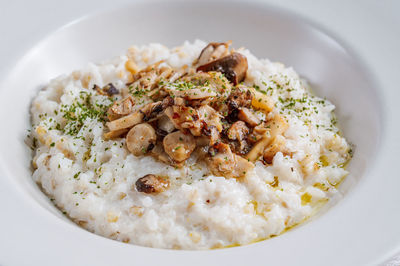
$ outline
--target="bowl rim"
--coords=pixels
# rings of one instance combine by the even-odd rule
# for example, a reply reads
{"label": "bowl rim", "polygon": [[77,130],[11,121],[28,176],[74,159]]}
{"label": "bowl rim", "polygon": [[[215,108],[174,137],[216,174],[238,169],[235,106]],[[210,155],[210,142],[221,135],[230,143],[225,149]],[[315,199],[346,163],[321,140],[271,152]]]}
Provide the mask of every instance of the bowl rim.
{"label": "bowl rim", "polygon": [[[239,6],[246,5],[261,6],[266,9],[271,9],[279,13],[294,17],[296,21],[307,24],[332,39],[345,49],[346,53],[350,55],[362,70],[371,77],[370,79],[376,88],[380,89],[381,87],[374,75],[365,62],[355,51],[342,40],[327,30],[308,19],[292,12],[263,3],[260,1],[252,1],[249,3],[245,3],[238,1],[233,2]],[[9,77],[18,67],[25,60],[29,59],[29,56],[49,38],[54,34],[67,28],[80,23],[81,21],[85,21],[93,17],[102,15],[138,3],[132,3],[123,5],[111,9],[96,11],[91,14],[86,15],[73,21],[50,33],[20,58],[16,61],[18,62],[17,66],[4,75],[4,77]],[[259,244],[257,243],[250,246],[243,246],[226,250],[198,251],[180,251],[180,253],[188,253],[192,256],[194,252],[201,257],[203,252],[212,253],[234,253],[240,249],[247,250],[253,246],[263,245],[263,243]],[[387,116],[387,111],[384,107],[384,96],[379,93],[377,101],[381,102],[381,112],[384,119],[380,122],[383,129],[378,137],[380,143],[386,134]],[[0,160],[0,171],[4,176],[11,177],[12,175],[3,164],[2,160]],[[87,233],[74,225],[75,224],[69,223],[73,226],[66,229],[66,231],[77,233],[81,231],[85,234]],[[92,235],[91,239],[102,242],[103,241],[111,241],[95,234],[90,234]],[[126,249],[127,245],[113,240],[113,245],[117,245]],[[173,251],[158,249],[151,249],[166,254],[170,253]],[[47,221],[55,222],[60,218],[52,217],[54,218],[47,217]],[[140,252],[147,248],[136,246],[132,246]],[[368,171],[372,172],[378,165],[373,166],[369,166]],[[0,182],[1,183],[11,186],[11,184],[7,184],[10,180],[4,182],[2,178]],[[48,213],[48,211],[44,209],[40,210],[36,208],[38,212]],[[384,152],[383,147],[380,147],[377,153],[381,153]],[[35,208],[35,204],[31,202],[29,204],[31,208]],[[369,173],[365,173],[362,179],[363,181]],[[220,3],[229,2],[223,0]],[[271,242],[275,239],[272,239],[267,242]],[[160,1],[151,1],[155,3]],[[183,1],[174,1],[177,2],[185,2]],[[143,1],[136,1],[142,3]],[[3,79],[3,75],[0,77]],[[356,191],[352,191],[352,194]],[[23,195],[25,193],[19,193]],[[281,235],[280,238],[285,235]],[[345,200],[344,198],[341,202]],[[333,210],[328,211],[332,212]]]}

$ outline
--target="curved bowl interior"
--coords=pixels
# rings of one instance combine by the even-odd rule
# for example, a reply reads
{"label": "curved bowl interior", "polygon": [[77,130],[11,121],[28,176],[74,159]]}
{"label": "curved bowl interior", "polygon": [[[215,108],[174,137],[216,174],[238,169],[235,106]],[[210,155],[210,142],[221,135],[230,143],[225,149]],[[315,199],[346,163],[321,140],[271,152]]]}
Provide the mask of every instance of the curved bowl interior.
{"label": "curved bowl interior", "polygon": [[[88,62],[97,62],[123,53],[130,45],[157,42],[170,46],[178,45],[187,40],[203,39],[207,41],[233,40],[235,47],[246,46],[258,57],[282,62],[288,66],[293,66],[298,73],[309,81],[317,95],[325,97],[334,103],[337,108],[336,113],[343,133],[349,141],[355,145],[354,157],[348,167],[350,174],[338,189],[345,194],[351,191],[362,178],[373,158],[379,141],[381,109],[376,90],[369,81],[368,75],[353,56],[340,44],[331,37],[302,19],[275,9],[255,5],[227,4],[212,3],[212,8],[206,3],[194,3],[186,4],[182,2],[151,5],[152,13],[144,12],[150,9],[150,4],[137,4],[87,17],[63,28],[47,37],[20,60],[1,87],[0,96],[2,111],[0,115],[3,125],[10,125],[0,140],[1,152],[1,163],[9,178],[14,182],[33,204],[39,204],[62,219],[68,221],[51,203],[31,179],[30,164],[30,153],[24,142],[29,124],[29,108],[32,97],[52,78],[84,66]],[[311,226],[312,222],[305,225]]]}

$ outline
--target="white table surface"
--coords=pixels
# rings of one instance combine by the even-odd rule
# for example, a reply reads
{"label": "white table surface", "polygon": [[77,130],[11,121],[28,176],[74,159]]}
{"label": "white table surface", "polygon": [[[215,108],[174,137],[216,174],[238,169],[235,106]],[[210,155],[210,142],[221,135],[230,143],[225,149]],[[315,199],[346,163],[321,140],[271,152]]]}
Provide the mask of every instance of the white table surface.
{"label": "white table surface", "polygon": [[[271,5],[284,8],[301,15],[320,25],[348,44],[360,57],[374,74],[381,88],[391,88],[386,96],[386,110],[387,121],[400,121],[398,109],[400,94],[398,82],[400,75],[400,0],[333,0],[329,1],[301,0],[294,1],[286,0],[264,0]],[[11,66],[36,43],[63,25],[89,13],[95,9],[104,9],[133,1],[125,0],[115,0],[111,1],[99,0],[71,0],[55,1],[43,0],[30,1],[15,0],[11,1],[0,0],[0,34],[1,45],[0,56],[1,60],[0,69],[0,78],[6,75]],[[18,231],[14,228],[0,228],[0,265],[2,265],[2,256],[7,252],[18,254],[16,250],[7,250],[7,246],[13,248],[14,244],[24,240],[23,230],[34,230],[33,226],[29,225],[40,224],[40,218],[29,212],[19,212],[18,207],[26,204],[21,199],[8,192],[5,187],[0,187],[0,195],[8,194],[7,201],[0,201],[1,219],[6,214],[14,220],[24,221],[29,224]],[[393,251],[388,251],[388,261],[383,263],[387,265],[400,265],[400,258],[394,259],[390,262]],[[386,147],[395,151],[400,151],[400,141],[393,143],[385,143]],[[385,164],[395,166],[399,158],[388,158],[384,156],[380,160],[385,160]],[[389,168],[386,172],[374,174],[387,175],[397,175],[396,178],[400,178],[400,174]],[[390,131],[391,127],[389,125],[387,134],[393,136],[400,133]],[[400,207],[392,210],[400,214]],[[379,215],[379,210],[376,210],[375,215]],[[378,197],[385,197],[384,193]],[[392,139],[399,140],[398,136]],[[26,265],[30,265],[28,261]]]}

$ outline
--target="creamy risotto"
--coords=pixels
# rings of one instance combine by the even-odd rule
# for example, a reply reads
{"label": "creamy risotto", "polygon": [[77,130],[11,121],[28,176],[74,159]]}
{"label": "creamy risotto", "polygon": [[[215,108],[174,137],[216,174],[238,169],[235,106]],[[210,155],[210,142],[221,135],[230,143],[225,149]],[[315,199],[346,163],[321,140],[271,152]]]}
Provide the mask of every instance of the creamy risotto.
{"label": "creamy risotto", "polygon": [[61,211],[80,226],[97,234],[124,242],[151,247],[178,249],[210,249],[245,244],[275,236],[310,217],[324,203],[339,194],[336,187],[348,173],[343,167],[351,156],[350,146],[339,133],[333,111],[335,106],[327,100],[313,95],[307,85],[292,68],[264,59],[258,59],[245,48],[233,49],[230,42],[220,43],[207,43],[198,40],[172,49],[159,44],[130,47],[126,54],[101,64],[89,63],[85,68],[53,79],[34,99],[31,108],[32,127],[28,141],[33,151],[33,178]]}

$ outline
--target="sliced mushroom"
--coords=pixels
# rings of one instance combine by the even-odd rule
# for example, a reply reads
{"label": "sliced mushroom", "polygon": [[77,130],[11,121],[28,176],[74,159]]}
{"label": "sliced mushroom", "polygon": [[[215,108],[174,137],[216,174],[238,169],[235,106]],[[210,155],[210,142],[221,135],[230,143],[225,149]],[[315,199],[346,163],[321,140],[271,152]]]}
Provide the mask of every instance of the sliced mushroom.
{"label": "sliced mushroom", "polygon": [[218,130],[216,126],[210,125],[205,124],[202,129],[202,133],[205,134],[203,135],[209,138],[208,144],[211,145],[213,145],[219,141],[220,137],[219,131]]}
{"label": "sliced mushroom", "polygon": [[170,133],[175,130],[175,127],[173,123],[170,118],[166,115],[162,115],[158,120],[157,123],[158,129],[163,131],[167,133],[164,135],[166,135]]}
{"label": "sliced mushroom", "polygon": [[[158,69],[157,73],[158,72],[157,85],[156,87],[162,87],[167,84],[170,83],[174,82],[183,76],[186,75],[188,70],[189,70],[187,65],[185,65],[180,68],[176,70],[168,66],[164,66]],[[152,94],[151,92],[150,95]]]}
{"label": "sliced mushroom", "polygon": [[144,116],[142,112],[138,111],[136,111],[136,112],[112,121],[106,123],[106,125],[109,129],[110,131],[114,131],[122,129],[129,128],[138,124],[142,122]]}
{"label": "sliced mushroom", "polygon": [[169,90],[171,94],[175,97],[181,97],[190,100],[196,100],[208,98],[217,96],[216,92],[208,88],[194,87],[190,87],[192,88],[184,89],[175,89]]}
{"label": "sliced mushroom", "polygon": [[254,144],[264,137],[267,131],[269,131],[269,129],[265,127],[265,123],[262,123],[254,127],[252,132],[248,137],[248,141]]}
{"label": "sliced mushroom", "polygon": [[263,158],[264,160],[267,164],[271,164],[276,153],[279,152],[286,153],[285,140],[284,136],[278,135],[273,138],[273,139],[270,143],[265,149],[263,154]]}
{"label": "sliced mushroom", "polygon": [[231,41],[225,43],[221,43],[213,42],[208,44],[201,52],[199,56],[195,62],[193,63],[199,65],[203,65],[211,61],[213,61],[217,59],[227,55],[229,51],[229,47],[231,43]]}
{"label": "sliced mushroom", "polygon": [[235,162],[235,166],[231,174],[230,175],[231,177],[238,178],[246,176],[246,174],[254,168],[254,164],[248,160],[240,156],[235,154],[234,157]]}
{"label": "sliced mushroom", "polygon": [[176,105],[181,106],[186,104],[186,100],[184,98],[180,97],[175,97],[174,100],[174,105]]}
{"label": "sliced mushroom", "polygon": [[206,72],[197,72],[192,75],[184,77],[182,80],[190,81],[193,84],[198,87],[200,87],[204,89],[208,89],[208,88],[216,91],[220,97],[224,95],[225,93],[226,97],[230,94],[232,86],[229,81],[225,76],[221,75],[221,72],[215,71],[210,71]]}
{"label": "sliced mushroom", "polygon": [[214,145],[218,141],[220,137],[219,133],[223,130],[221,122],[220,116],[216,110],[211,107],[207,105],[203,105],[196,110],[198,115],[200,128],[192,129],[190,130],[193,135],[198,136],[204,135],[209,137],[209,145]]}
{"label": "sliced mushroom", "polygon": [[104,133],[104,139],[107,140],[113,139],[121,136],[128,132],[130,130],[127,128],[123,128],[125,129],[121,129]]}
{"label": "sliced mushroom", "polygon": [[108,109],[107,115],[110,121],[112,121],[121,117],[129,114],[132,113],[135,102],[132,96],[129,96],[119,101],[115,101],[112,106]]}
{"label": "sliced mushroom", "polygon": [[253,131],[253,138],[255,133],[260,132],[261,136],[257,143],[253,146],[251,150],[245,157],[251,161],[256,161],[263,153],[266,146],[270,144],[274,137],[278,135],[282,135],[288,127],[287,123],[283,116],[276,114],[273,118],[262,125],[255,127]]}
{"label": "sliced mushroom", "polygon": [[238,121],[233,124],[232,125],[227,132],[227,137],[231,140],[237,141],[238,145],[235,145],[235,152],[242,154],[245,154],[248,150],[248,145],[246,139],[249,132],[249,129],[243,121]]}
{"label": "sliced mushroom", "polygon": [[99,94],[103,95],[112,96],[118,94],[119,94],[119,90],[115,88],[115,86],[111,83],[110,83],[101,88],[97,85],[94,85],[93,90],[96,90]]}
{"label": "sliced mushroom", "polygon": [[210,141],[208,137],[206,136],[195,137],[196,142],[196,146],[199,147],[206,147],[208,149],[209,144],[210,146]]}
{"label": "sliced mushroom", "polygon": [[252,148],[249,153],[246,154],[246,159],[253,162],[255,161],[262,155],[265,148],[271,141],[269,134],[259,140]]}
{"label": "sliced mushroom", "polygon": [[194,150],[196,146],[196,142],[194,138],[191,134],[185,134],[180,131],[175,132],[171,133],[166,136],[163,141],[163,146],[166,153],[176,162],[182,162],[189,158],[191,154]]}
{"label": "sliced mushroom", "polygon": [[221,105],[230,93],[232,85],[230,83],[228,79],[219,72],[197,72],[191,75],[187,75],[179,80],[173,83],[166,85],[162,89],[169,93],[174,99],[179,97],[184,99],[186,103],[188,103],[192,106],[197,107],[206,104],[212,104],[217,106]]}
{"label": "sliced mushroom", "polygon": [[208,165],[212,173],[216,175],[226,175],[232,172],[235,163],[234,159],[234,155],[228,145],[224,143],[218,143],[209,149],[209,152],[210,156],[208,159]]}
{"label": "sliced mushroom", "polygon": [[238,119],[238,115],[240,108],[249,107],[251,104],[252,95],[250,91],[247,87],[241,86],[237,86],[232,89],[224,107],[224,112],[227,120],[232,123],[236,121]]}
{"label": "sliced mushroom", "polygon": [[168,107],[165,111],[165,113],[169,118],[174,125],[175,128],[183,130],[183,129],[187,129],[191,131],[191,133],[195,136],[200,136],[201,132],[202,126],[200,122],[199,117],[196,110],[190,107],[185,106],[181,105],[175,105],[171,107]]}
{"label": "sliced mushroom", "polygon": [[238,118],[243,121],[247,123],[249,126],[254,127],[260,124],[261,122],[260,120],[250,109],[246,108],[240,108],[240,109],[238,113]]}
{"label": "sliced mushroom", "polygon": [[150,152],[151,155],[158,160],[167,164],[169,164],[177,166],[177,165],[168,155],[164,150],[163,145],[162,143],[158,142],[155,146]]}
{"label": "sliced mushroom", "polygon": [[163,60],[155,63],[156,64],[151,65],[140,71],[136,74],[133,77],[134,82],[127,84],[135,88],[142,90],[149,91],[156,87],[158,79],[159,73],[159,65],[164,62]]}
{"label": "sliced mushroom", "polygon": [[216,82],[212,82],[213,78],[209,73],[194,73],[196,74],[186,76],[176,82],[164,87],[167,92],[175,97],[179,97],[184,98],[188,100],[196,100],[208,98],[217,96],[219,92],[218,86],[214,86]]}
{"label": "sliced mushroom", "polygon": [[227,133],[228,138],[231,140],[240,140],[238,141],[245,139],[248,133],[249,133],[249,129],[243,121],[237,121],[230,127]]}
{"label": "sliced mushroom", "polygon": [[143,118],[143,121],[148,122],[157,119],[167,107],[171,106],[174,104],[174,100],[170,97],[169,96],[160,101],[153,103],[148,104],[142,108],[143,109],[139,111],[144,114]]}
{"label": "sliced mushroom", "polygon": [[161,60],[159,61],[158,61],[153,64],[149,65],[145,68],[140,70],[138,73],[139,75],[135,77],[138,78],[143,77],[141,76],[156,69],[158,69],[161,64],[165,62],[165,60]]}
{"label": "sliced mushroom", "polygon": [[168,82],[173,82],[177,80],[183,76],[187,74],[192,70],[187,66],[189,65],[185,65],[174,71],[167,77],[164,78],[166,78]]}
{"label": "sliced mushroom", "polygon": [[162,101],[147,104],[140,109],[140,110],[107,123],[106,124],[110,131],[118,130],[119,129],[128,128],[138,124],[144,121],[147,122],[151,121],[157,118],[168,106],[172,105],[174,101],[171,97],[167,97]]}
{"label": "sliced mushroom", "polygon": [[208,105],[202,105],[201,107],[197,109],[197,113],[199,117],[199,119],[205,122],[209,127],[212,126],[213,126],[220,132],[222,131],[221,116],[222,115],[219,115],[217,111]]}
{"label": "sliced mushroom", "polygon": [[289,126],[288,123],[282,115],[276,114],[275,114],[273,118],[269,120],[265,123],[265,127],[270,130],[270,134],[272,138],[273,137],[277,135],[283,135],[286,130],[287,130]]}
{"label": "sliced mushroom", "polygon": [[129,131],[126,137],[126,144],[129,151],[136,156],[139,156],[145,154],[154,147],[156,142],[157,138],[154,128],[150,124],[146,123],[142,123],[135,126]]}
{"label": "sliced mushroom", "polygon": [[136,88],[141,91],[146,91],[148,96],[152,99],[155,100],[159,99],[166,95],[164,90],[160,90],[155,88],[163,88],[163,86],[178,79],[187,74],[190,69],[185,65],[178,69],[174,69],[168,66],[160,65],[165,61],[163,60],[155,63],[142,70],[133,76],[134,81],[128,84],[133,88]]}
{"label": "sliced mushroom", "polygon": [[240,156],[233,154],[228,145],[224,143],[219,143],[210,148],[209,154],[212,155],[207,159],[208,165],[212,173],[216,175],[228,177],[232,177],[237,178],[245,176],[250,170],[254,168],[253,164]]}
{"label": "sliced mushroom", "polygon": [[135,182],[136,190],[139,192],[143,192],[148,194],[155,193],[159,193],[165,191],[169,186],[169,180],[165,178],[151,174],[149,174],[140,178]]}
{"label": "sliced mushroom", "polygon": [[228,98],[227,103],[229,108],[232,109],[237,109],[243,107],[247,108],[251,106],[251,104],[253,96],[250,89],[244,86],[239,85],[232,89],[231,93]]}
{"label": "sliced mushroom", "polygon": [[107,85],[103,87],[103,91],[105,91],[106,92],[108,96],[110,96],[114,95],[119,94],[119,90],[115,88],[115,86],[111,83],[107,84]]}
{"label": "sliced mushroom", "polygon": [[251,88],[251,91],[253,95],[252,100],[252,106],[257,109],[260,109],[268,113],[272,111],[274,107],[274,103],[272,99],[267,95],[253,88]]}
{"label": "sliced mushroom", "polygon": [[[149,98],[155,102],[163,100],[166,96],[169,96],[168,92],[162,89],[160,89],[156,88],[158,89],[153,89],[153,90],[148,92],[147,95]],[[159,83],[158,85],[160,85]]]}
{"label": "sliced mushroom", "polygon": [[245,77],[248,67],[247,58],[243,55],[236,52],[221,58],[217,60],[211,62],[204,65],[200,65],[197,69],[197,71],[209,72],[210,71],[215,71],[223,73],[229,81],[236,85],[245,79]]}

